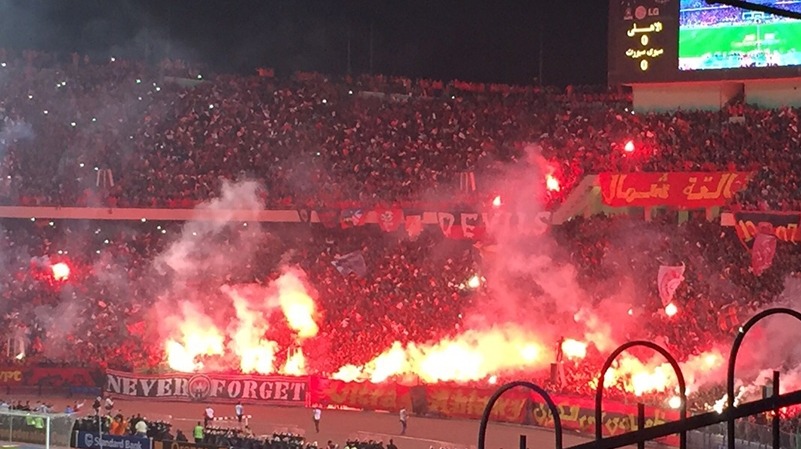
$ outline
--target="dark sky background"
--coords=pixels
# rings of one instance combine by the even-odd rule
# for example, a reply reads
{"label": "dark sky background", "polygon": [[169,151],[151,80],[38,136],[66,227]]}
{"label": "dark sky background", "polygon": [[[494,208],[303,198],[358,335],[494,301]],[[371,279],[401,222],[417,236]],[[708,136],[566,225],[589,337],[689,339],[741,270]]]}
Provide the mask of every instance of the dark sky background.
{"label": "dark sky background", "polygon": [[74,51],[105,57],[111,54],[155,59],[164,53],[205,62],[217,71],[251,72],[257,66],[274,67],[280,74],[300,69],[336,74],[366,72],[376,73],[489,82],[532,83],[538,75],[541,49],[545,84],[602,84],[606,83],[607,0],[562,0],[480,1],[432,0],[423,1],[245,0],[218,1],[206,0],[62,0],[0,0],[0,46],[13,49],[34,48],[66,53]]}

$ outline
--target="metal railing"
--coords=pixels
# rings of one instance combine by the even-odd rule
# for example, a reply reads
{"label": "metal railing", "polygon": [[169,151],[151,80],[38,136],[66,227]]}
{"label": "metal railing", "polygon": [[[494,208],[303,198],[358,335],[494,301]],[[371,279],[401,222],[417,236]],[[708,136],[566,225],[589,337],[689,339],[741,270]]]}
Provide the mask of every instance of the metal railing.
{"label": "metal railing", "polygon": [[[760,449],[772,447],[772,430],[769,424],[759,424],[749,421],[741,420],[736,423],[735,432],[735,446],[739,449]],[[725,445],[726,423],[722,423],[693,431],[688,434],[688,447],[692,449],[717,449]],[[801,433],[796,433],[780,431],[780,449],[801,449]]]}

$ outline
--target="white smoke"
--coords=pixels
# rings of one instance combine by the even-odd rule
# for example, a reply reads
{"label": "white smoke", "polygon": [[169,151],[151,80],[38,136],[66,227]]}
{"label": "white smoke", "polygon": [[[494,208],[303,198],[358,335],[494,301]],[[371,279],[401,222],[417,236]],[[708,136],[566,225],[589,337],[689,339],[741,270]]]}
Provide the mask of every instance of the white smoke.
{"label": "white smoke", "polygon": [[0,155],[4,155],[9,145],[25,140],[32,140],[35,136],[32,126],[26,122],[21,120],[15,121],[7,118],[4,122],[2,130],[0,132]]}
{"label": "white smoke", "polygon": [[[301,269],[287,265],[278,266],[281,274],[274,280],[256,280],[259,249],[275,242],[257,220],[264,207],[259,195],[260,186],[254,182],[247,181],[236,183],[225,182],[219,197],[195,208],[196,219],[186,222],[177,238],[154,261],[154,268],[165,280],[165,286],[153,312],[159,319],[159,344],[164,344],[169,354],[168,361],[173,368],[183,370],[206,369],[240,369],[246,372],[271,373],[279,367],[278,351],[290,349],[269,338],[278,330],[275,325],[280,315],[298,345],[317,334],[315,295]],[[200,362],[198,356],[212,356],[211,365]],[[302,363],[295,359],[294,369],[302,369]]]}
{"label": "white smoke", "polygon": [[[579,284],[577,268],[569,262],[553,237],[534,224],[544,215],[545,207],[541,200],[545,195],[545,180],[554,169],[535,146],[528,146],[525,161],[506,167],[491,187],[502,196],[503,209],[523,218],[525,226],[497,226],[491,228],[491,236],[495,243],[497,256],[483,258],[482,273],[487,279],[487,292],[466,317],[468,326],[489,326],[504,323],[514,323],[523,327],[536,327],[538,336],[554,343],[562,336],[593,342],[600,349],[611,349],[612,332],[622,337],[625,333],[626,312],[631,306],[631,289],[622,289],[616,297],[605,298],[600,305],[595,303],[593,296]],[[614,330],[608,323],[616,323]],[[621,276],[620,285],[626,285]]]}
{"label": "white smoke", "polygon": [[[183,227],[179,238],[171,244],[167,250],[156,259],[155,267],[162,273],[171,272],[179,279],[186,279],[197,276],[214,274],[223,274],[233,266],[239,266],[247,263],[265,234],[261,232],[259,225],[244,229],[236,229],[235,233],[233,228],[246,228],[247,221],[254,222],[264,207],[257,194],[259,186],[256,182],[248,181],[235,184],[225,180],[219,197],[197,207],[197,212],[207,214],[212,211],[214,217],[187,221]],[[220,242],[221,237],[225,242]]]}

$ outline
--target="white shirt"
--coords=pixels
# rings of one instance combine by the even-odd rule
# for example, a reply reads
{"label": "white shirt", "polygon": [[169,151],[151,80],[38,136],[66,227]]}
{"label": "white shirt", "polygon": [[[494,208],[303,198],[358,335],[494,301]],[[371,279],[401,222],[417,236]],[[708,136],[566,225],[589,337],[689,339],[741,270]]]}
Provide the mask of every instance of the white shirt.
{"label": "white shirt", "polygon": [[214,416],[214,412],[213,408],[209,407],[208,406],[205,410],[205,413],[208,418],[213,418]]}
{"label": "white shirt", "polygon": [[144,420],[141,420],[136,423],[135,428],[136,432],[139,433],[146,434],[148,429],[147,425]]}
{"label": "white shirt", "polygon": [[407,414],[406,409],[401,409],[399,415],[401,421],[406,421],[407,419]]}
{"label": "white shirt", "polygon": [[319,421],[321,418],[321,409],[317,408],[316,407],[313,411],[313,419]]}
{"label": "white shirt", "polygon": [[237,416],[242,416],[244,412],[244,408],[241,404],[237,404],[235,407],[235,412]]}
{"label": "white shirt", "polygon": [[111,398],[107,398],[105,401],[105,407],[109,409],[113,408],[114,403],[112,399]]}

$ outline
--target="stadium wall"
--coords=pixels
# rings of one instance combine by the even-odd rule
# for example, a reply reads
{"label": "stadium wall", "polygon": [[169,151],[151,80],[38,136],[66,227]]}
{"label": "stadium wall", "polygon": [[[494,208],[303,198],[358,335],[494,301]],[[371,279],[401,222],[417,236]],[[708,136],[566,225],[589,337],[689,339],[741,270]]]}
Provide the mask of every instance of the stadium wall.
{"label": "stadium wall", "polygon": [[728,82],[699,82],[697,83],[642,84],[632,85],[634,111],[639,113],[658,112],[667,112],[677,110],[699,110],[718,111],[730,101],[743,93],[744,89],[742,83]]}
{"label": "stadium wall", "polygon": [[633,97],[633,108],[637,113],[660,112],[668,112],[676,110],[696,110],[717,111],[733,100],[742,97],[746,103],[764,108],[777,108],[786,106],[801,107],[801,78],[788,78],[786,79],[759,79],[739,81],[685,82],[631,85]]}
{"label": "stadium wall", "polygon": [[785,106],[801,106],[801,78],[793,79],[765,80],[756,80],[745,82],[745,96],[747,103],[759,106],[765,108],[777,108]]}

